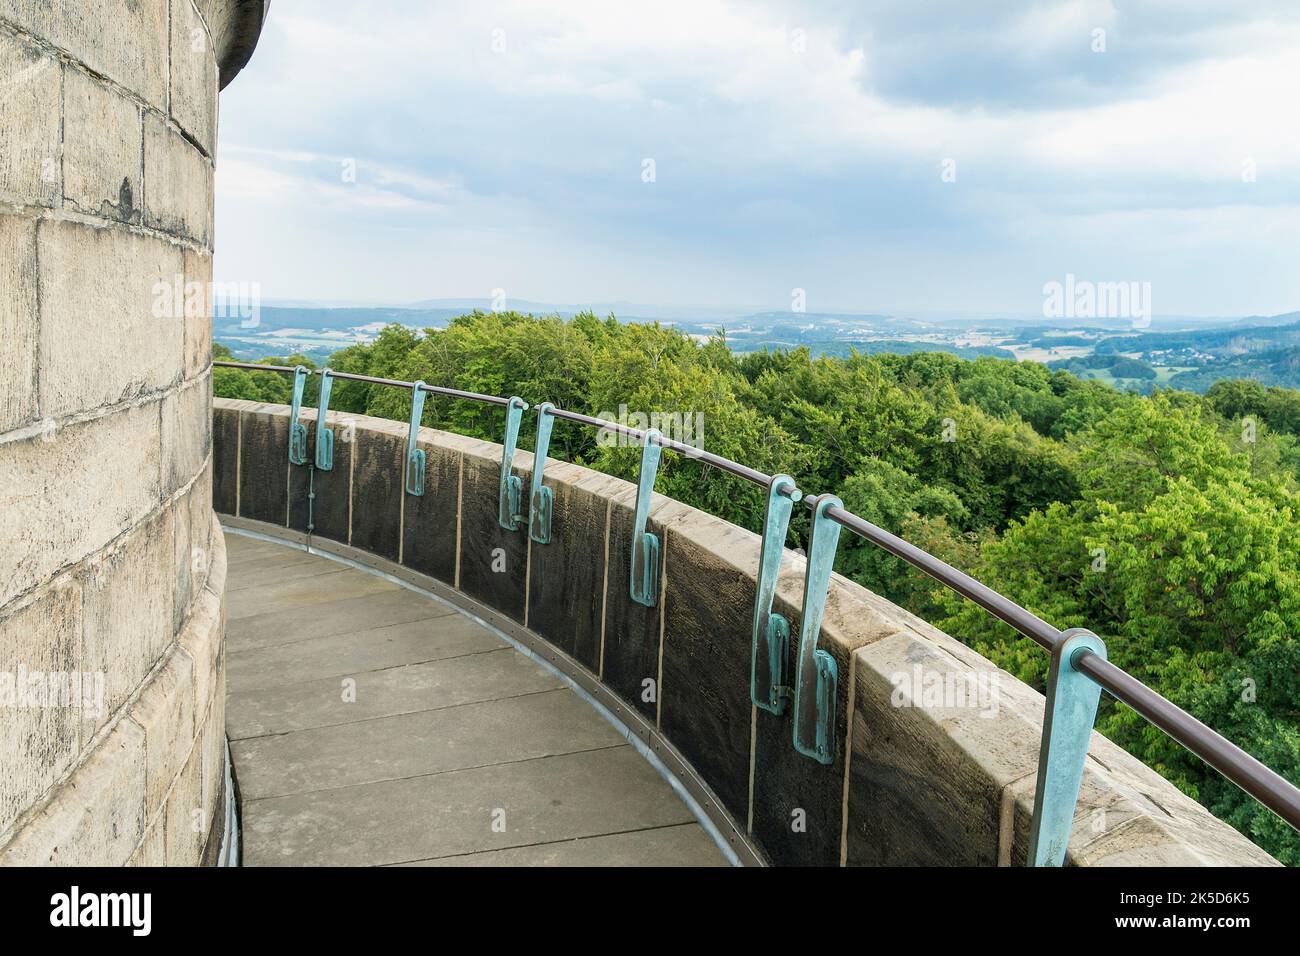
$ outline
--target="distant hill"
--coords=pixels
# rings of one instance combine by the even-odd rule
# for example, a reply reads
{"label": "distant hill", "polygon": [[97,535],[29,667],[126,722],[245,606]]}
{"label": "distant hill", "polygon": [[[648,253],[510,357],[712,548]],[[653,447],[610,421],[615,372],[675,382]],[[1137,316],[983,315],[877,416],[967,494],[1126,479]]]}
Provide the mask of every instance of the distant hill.
{"label": "distant hill", "polygon": [[1300,347],[1254,353],[1217,361],[1189,371],[1180,372],[1170,378],[1169,383],[1172,387],[1204,394],[1214,382],[1224,379],[1251,379],[1266,385],[1300,389]]}
{"label": "distant hill", "polygon": [[1173,332],[1150,332],[1106,337],[1096,344],[1097,353],[1146,353],[1185,350],[1192,350],[1223,357],[1254,352],[1270,351],[1285,346],[1300,345],[1300,320],[1278,325],[1273,324],[1219,327],[1201,330],[1188,330]]}
{"label": "distant hill", "polygon": [[[257,330],[264,333],[284,329],[304,329],[338,331],[395,323],[413,327],[444,326],[449,319],[464,313],[464,309],[414,309],[358,307],[335,308],[262,306]],[[214,333],[235,334],[245,328],[238,317],[227,317],[219,315],[214,318]]]}

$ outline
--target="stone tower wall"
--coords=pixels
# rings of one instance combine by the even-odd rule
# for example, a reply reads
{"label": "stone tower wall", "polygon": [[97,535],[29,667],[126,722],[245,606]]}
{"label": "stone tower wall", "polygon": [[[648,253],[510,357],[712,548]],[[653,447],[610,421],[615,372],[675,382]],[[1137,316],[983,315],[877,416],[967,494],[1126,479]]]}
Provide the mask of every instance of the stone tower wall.
{"label": "stone tower wall", "polygon": [[211,302],[214,164],[218,90],[248,58],[267,10],[263,0],[0,0],[0,863],[198,863],[215,857],[224,819],[223,634],[224,545],[211,506]]}

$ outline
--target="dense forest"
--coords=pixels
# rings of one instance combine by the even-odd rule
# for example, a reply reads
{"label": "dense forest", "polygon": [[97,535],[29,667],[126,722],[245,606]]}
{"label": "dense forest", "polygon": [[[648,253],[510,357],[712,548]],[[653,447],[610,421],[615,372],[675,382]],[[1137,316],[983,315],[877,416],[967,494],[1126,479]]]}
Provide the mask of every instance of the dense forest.
{"label": "dense forest", "polygon": [[[1061,627],[1088,626],[1104,638],[1112,660],[1294,782],[1300,781],[1300,500],[1300,392],[1244,381],[1219,381],[1204,395],[1157,389],[1149,396],[1125,393],[1038,364],[928,352],[812,358],[806,349],[734,355],[722,336],[701,343],[666,326],[625,324],[587,314],[569,320],[476,312],[427,335],[390,325],[372,343],[347,347],[332,356],[332,368],[541,401],[591,414],[629,409],[702,414],[705,448],[769,472],[788,471],[807,492],[838,492],[849,509],[929,550]],[[836,569],[942,628],[1041,690],[1049,659],[1039,647],[880,550],[844,534]],[[1300,866],[1300,835],[1125,707],[1104,697],[1097,728],[1284,862]],[[764,492],[684,457],[665,455],[656,490],[757,531]],[[594,430],[557,423],[550,454],[635,481],[638,450],[599,446]],[[499,410],[429,397],[424,424],[500,441]],[[332,407],[406,421],[410,398],[400,390],[338,381]],[[288,403],[291,379],[283,374],[215,370],[216,395]],[[790,546],[803,545],[807,519],[799,508]],[[521,446],[531,442],[528,415]]]}

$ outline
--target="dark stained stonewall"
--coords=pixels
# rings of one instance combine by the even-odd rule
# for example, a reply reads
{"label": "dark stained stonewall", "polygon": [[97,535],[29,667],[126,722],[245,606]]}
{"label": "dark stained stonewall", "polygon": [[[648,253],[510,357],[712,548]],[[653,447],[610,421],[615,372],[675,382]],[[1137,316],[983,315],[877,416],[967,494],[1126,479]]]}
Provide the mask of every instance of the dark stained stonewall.
{"label": "dark stained stonewall", "polygon": [[398,560],[401,534],[404,485],[405,441],[386,433],[358,429],[353,446],[356,457],[352,478],[352,499],[351,544],[394,561]]}
{"label": "dark stained stonewall", "polygon": [[[846,750],[844,733],[850,656],[840,643],[828,641],[823,633],[818,646],[835,654],[839,674],[836,722],[836,747],[834,764],[825,765],[796,751],[793,744],[792,700],[779,717],[760,709],[757,714],[753,832],[776,865],[838,866],[842,823],[843,783]],[[793,685],[801,616],[799,608],[778,595],[774,609],[790,621],[791,645],[788,673]]]}
{"label": "dark stained stonewall", "polygon": [[[454,584],[456,557],[457,507],[459,493],[461,453],[456,450],[422,441],[419,446],[425,450],[427,458],[423,496],[406,495],[404,527],[404,564],[416,571],[432,576],[449,585]],[[405,449],[403,445],[402,454],[404,461]]]}
{"label": "dark stained stonewall", "polygon": [[239,412],[229,409],[213,409],[213,509],[221,514],[234,515],[236,510],[239,427]]}
{"label": "dark stained stonewall", "polygon": [[590,491],[567,484],[547,481],[554,494],[551,543],[544,545],[533,542],[531,552],[528,626],[595,673],[599,667],[601,615],[604,580],[604,549],[608,505],[605,499]]}
{"label": "dark stained stonewall", "polygon": [[[660,626],[660,602],[649,608],[632,600],[630,593],[631,551],[635,499],[625,495],[611,501],[609,534],[608,584],[606,598],[603,682],[653,722],[657,718],[658,670]],[[663,526],[655,520],[653,510],[647,527],[650,532],[661,536],[661,556]],[[655,700],[645,700],[647,680],[655,681]]]}
{"label": "dark stained stonewall", "polygon": [[244,411],[242,415],[242,445],[240,461],[240,516],[283,526],[286,522],[288,463],[288,421],[286,416],[272,412]]}
{"label": "dark stained stonewall", "polygon": [[756,587],[752,578],[685,537],[669,531],[663,648],[662,730],[709,782],[728,810],[742,823],[747,819],[750,734],[751,730],[750,671],[751,619]]}
{"label": "dark stained stonewall", "polygon": [[[464,456],[461,504],[461,558],[460,587],[465,593],[522,623],[524,618],[525,589],[528,555],[526,520],[520,521],[518,530],[510,531],[498,524],[500,463],[467,452]],[[527,488],[527,476],[517,466],[514,471],[522,477]]]}
{"label": "dark stained stonewall", "polygon": [[[920,708],[892,706],[893,687],[882,668],[857,660],[847,834],[847,864],[854,865],[990,866],[997,865],[1001,798],[999,782],[989,769],[964,750],[960,741],[934,728],[934,715]],[[962,665],[922,641],[912,640],[900,669],[910,664],[939,674]],[[979,711],[971,711],[952,718],[980,725]],[[1033,763],[1026,761],[1023,772],[1032,773]],[[1019,862],[1023,865],[1025,845],[1021,844]],[[877,661],[886,654],[883,644]]]}
{"label": "dark stained stonewall", "polygon": [[[293,466],[290,481],[291,500],[290,527],[307,532],[309,513],[314,526],[312,533],[345,544],[349,543],[349,511],[351,500],[351,461],[356,442],[343,440],[344,418],[351,417],[330,412],[326,423],[334,430],[333,467],[329,472],[315,468],[315,409],[305,409],[301,419],[308,433],[307,464]],[[363,441],[369,434],[359,427],[355,434]]]}

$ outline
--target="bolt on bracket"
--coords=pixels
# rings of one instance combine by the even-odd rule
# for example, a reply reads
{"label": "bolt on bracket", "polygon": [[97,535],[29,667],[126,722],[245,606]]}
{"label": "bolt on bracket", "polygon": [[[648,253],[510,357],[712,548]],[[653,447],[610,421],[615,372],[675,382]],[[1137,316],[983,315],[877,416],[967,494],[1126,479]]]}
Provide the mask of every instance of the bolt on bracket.
{"label": "bolt on bracket", "polygon": [[[784,547],[793,506],[802,496],[791,476],[777,473],[769,483],[753,621],[751,667],[751,700],[755,706],[774,714],[781,714],[792,691],[787,681],[786,673],[789,654],[789,622],[785,617],[772,611]],[[788,489],[789,495],[783,494],[782,489]]]}
{"label": "bolt on bracket", "polygon": [[553,491],[543,484],[544,471],[554,419],[550,413],[554,406],[551,402],[543,402],[538,407],[538,419],[529,502],[529,537],[538,544],[550,544],[551,524],[553,512]]}
{"label": "bolt on bracket", "polygon": [[405,491],[414,496],[423,496],[426,470],[426,452],[418,447],[418,436],[426,394],[423,380],[414,382],[412,389],[412,404],[410,416],[406,458]]}
{"label": "bolt on bracket", "polygon": [[794,703],[793,740],[796,751],[827,765],[834,761],[837,690],[837,663],[828,651],[817,648],[841,526],[824,514],[831,507],[842,507],[842,500],[824,493],[815,500],[805,579]]}
{"label": "bolt on bracket", "polygon": [[1063,865],[1102,688],[1077,668],[1077,661],[1088,652],[1106,660],[1107,653],[1104,641],[1083,627],[1067,630],[1052,652],[1049,672],[1027,862],[1034,867],[1057,867]]}
{"label": "bolt on bracket", "polygon": [[290,420],[290,430],[288,456],[291,464],[302,465],[307,463],[307,428],[299,421],[305,384],[311,372],[304,366],[300,365],[295,367]]}
{"label": "bolt on bracket", "polygon": [[659,569],[660,543],[658,537],[646,530],[654,484],[662,449],[657,440],[661,434],[658,430],[651,428],[644,433],[640,470],[633,529],[630,580],[630,592],[632,600],[647,607],[654,607],[657,601],[657,586]]}
{"label": "bolt on bracket", "polygon": [[513,474],[513,464],[522,414],[530,406],[519,397],[513,395],[506,405],[506,426],[503,447],[499,486],[499,498],[498,521],[502,528],[512,531],[518,530],[523,515],[521,506],[522,490],[522,480]]}
{"label": "bolt on bracket", "polygon": [[316,427],[315,450],[315,466],[318,470],[332,471],[334,462],[334,435],[332,430],[326,427],[326,421],[333,380],[333,371],[325,367],[321,372],[320,398]]}

